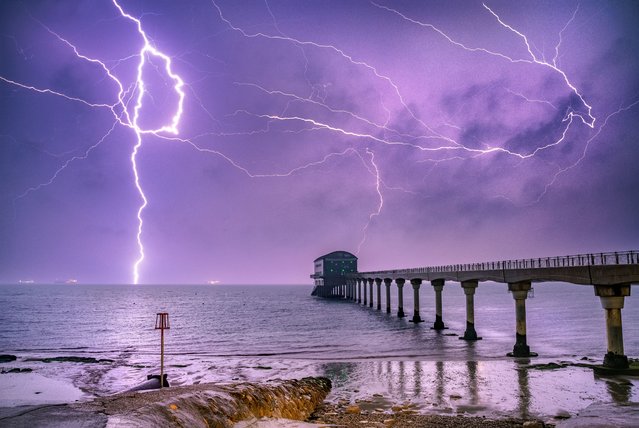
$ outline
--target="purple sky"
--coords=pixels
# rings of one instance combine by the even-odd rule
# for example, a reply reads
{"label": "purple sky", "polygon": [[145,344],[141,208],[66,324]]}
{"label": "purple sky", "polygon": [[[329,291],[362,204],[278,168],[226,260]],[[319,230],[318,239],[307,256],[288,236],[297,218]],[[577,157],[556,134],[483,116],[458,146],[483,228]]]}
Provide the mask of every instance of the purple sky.
{"label": "purple sky", "polygon": [[[149,203],[142,212],[144,257],[139,266],[139,283],[194,283],[217,279],[227,283],[309,283],[315,257],[339,249],[359,254],[361,270],[635,249],[639,241],[639,6],[636,1],[453,2],[283,1],[119,1],[124,11],[139,20],[152,46],[172,58],[172,71],[183,80],[184,102],[177,133],[143,133],[136,159],[141,187]],[[75,277],[81,282],[133,282],[133,265],[140,256],[136,238],[141,195],[136,189],[131,158],[137,139],[136,129],[161,128],[175,116],[179,97],[161,59],[147,54],[142,76],[146,85],[135,127],[131,123],[140,88],[135,79],[144,41],[133,20],[125,18],[110,0],[96,1],[4,1],[0,3],[0,283],[28,279],[44,282]],[[120,81],[129,120],[117,101]]]}

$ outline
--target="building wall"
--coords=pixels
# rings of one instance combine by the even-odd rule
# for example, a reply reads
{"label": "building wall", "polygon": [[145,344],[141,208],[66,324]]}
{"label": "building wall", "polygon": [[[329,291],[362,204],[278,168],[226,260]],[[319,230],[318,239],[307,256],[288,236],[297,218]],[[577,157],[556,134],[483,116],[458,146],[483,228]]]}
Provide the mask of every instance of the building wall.
{"label": "building wall", "polygon": [[316,286],[330,286],[341,285],[345,283],[344,274],[357,272],[357,258],[351,254],[343,251],[338,251],[327,255],[318,259],[314,262],[314,277]]}

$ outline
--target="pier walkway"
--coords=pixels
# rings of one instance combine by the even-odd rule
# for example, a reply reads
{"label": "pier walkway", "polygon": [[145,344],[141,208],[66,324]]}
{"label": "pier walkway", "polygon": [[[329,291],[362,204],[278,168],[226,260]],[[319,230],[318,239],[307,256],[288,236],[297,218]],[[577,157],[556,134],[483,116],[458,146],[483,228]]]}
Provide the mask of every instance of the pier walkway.
{"label": "pier walkway", "polygon": [[347,255],[356,261],[356,257],[347,252],[334,252],[315,261],[316,270],[312,277],[316,284],[313,294],[322,297],[337,297],[382,310],[382,282],[385,287],[386,312],[391,313],[391,298],[390,287],[394,281],[398,292],[398,317],[405,317],[403,302],[403,287],[407,281],[412,285],[414,299],[412,322],[423,322],[420,313],[419,291],[423,281],[429,281],[434,288],[436,301],[435,330],[444,330],[442,294],[446,281],[460,282],[466,296],[466,329],[462,340],[480,340],[475,328],[474,315],[474,295],[479,282],[488,281],[507,284],[515,302],[516,327],[515,344],[509,356],[520,357],[537,356],[530,350],[526,338],[526,300],[534,282],[561,282],[593,286],[595,295],[599,297],[606,314],[606,327],[608,347],[603,366],[622,369],[628,367],[628,358],[624,355],[621,310],[624,305],[624,298],[630,295],[632,284],[639,284],[639,251],[626,251],[539,258],[512,260],[361,272],[345,269],[323,269],[338,259],[343,265]]}

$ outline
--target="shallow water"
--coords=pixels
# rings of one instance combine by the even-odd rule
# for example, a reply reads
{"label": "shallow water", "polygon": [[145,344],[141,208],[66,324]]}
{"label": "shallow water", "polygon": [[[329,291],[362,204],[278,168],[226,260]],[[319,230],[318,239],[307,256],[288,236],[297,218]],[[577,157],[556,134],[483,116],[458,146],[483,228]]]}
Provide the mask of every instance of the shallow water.
{"label": "shallow water", "polygon": [[[576,367],[549,372],[521,369],[521,363],[504,356],[514,345],[514,302],[503,284],[481,283],[475,298],[475,323],[482,340],[472,344],[458,339],[465,326],[465,300],[460,284],[447,284],[444,290],[444,321],[449,328],[440,334],[430,329],[434,318],[434,292],[426,282],[420,290],[421,316],[427,321],[416,325],[408,321],[412,312],[412,290],[405,286],[405,320],[396,318],[397,290],[393,287],[391,315],[342,300],[329,300],[310,297],[311,286],[192,286],[170,285],[138,286],[112,285],[0,285],[0,352],[19,356],[18,362],[0,364],[0,368],[32,368],[38,375],[67,380],[91,395],[111,394],[141,382],[147,373],[159,371],[159,332],[154,329],[156,311],[169,311],[171,327],[166,336],[166,370],[174,384],[216,381],[255,380],[321,375],[330,377],[335,384],[330,399],[367,399],[378,393],[396,402],[411,401],[424,411],[494,415],[553,415],[562,409],[573,414],[593,403],[630,403],[639,401],[637,379],[609,380],[596,378],[590,370]],[[527,300],[528,344],[541,356],[532,362],[602,360],[605,348],[604,312],[591,287],[552,283],[535,285],[535,297]],[[625,350],[630,357],[639,355],[639,303],[630,296],[623,311]],[[26,361],[59,356],[78,356],[112,360],[112,362],[86,363]]]}

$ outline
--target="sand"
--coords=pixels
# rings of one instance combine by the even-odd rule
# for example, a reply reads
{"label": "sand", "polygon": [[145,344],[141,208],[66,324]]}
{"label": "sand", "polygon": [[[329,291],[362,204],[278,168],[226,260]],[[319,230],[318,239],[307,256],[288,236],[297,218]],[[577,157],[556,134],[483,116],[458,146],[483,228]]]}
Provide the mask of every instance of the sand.
{"label": "sand", "polygon": [[0,375],[0,407],[14,407],[19,406],[64,403],[70,403],[88,398],[85,393],[70,383],[62,380],[48,378],[37,373],[32,372],[30,373],[5,373]]}

